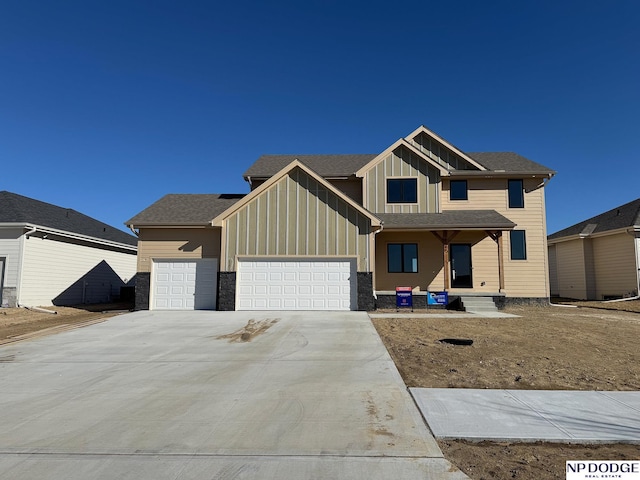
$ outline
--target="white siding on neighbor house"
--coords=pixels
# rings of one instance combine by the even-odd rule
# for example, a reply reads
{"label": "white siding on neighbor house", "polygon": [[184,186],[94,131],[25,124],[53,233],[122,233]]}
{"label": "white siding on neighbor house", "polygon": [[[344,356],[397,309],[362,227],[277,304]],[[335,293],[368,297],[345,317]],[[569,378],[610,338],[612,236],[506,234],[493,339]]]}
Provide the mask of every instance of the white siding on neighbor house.
{"label": "white siding on neighbor house", "polygon": [[20,228],[3,229],[3,227],[0,231],[0,258],[5,257],[4,287],[16,287],[18,282],[21,234],[24,231]]}
{"label": "white siding on neighbor house", "polygon": [[[109,294],[118,295],[120,285],[113,273],[114,271],[123,283],[128,281],[136,274],[136,253],[128,254],[81,245],[34,237],[25,240],[21,283],[19,291],[19,303],[32,306],[52,305],[55,298],[63,298],[66,304],[83,303],[83,295],[89,302],[110,301]],[[95,274],[87,286],[78,284],[86,274],[93,270]],[[108,265],[101,264],[104,260]],[[98,291],[108,293],[100,293],[98,298]]]}

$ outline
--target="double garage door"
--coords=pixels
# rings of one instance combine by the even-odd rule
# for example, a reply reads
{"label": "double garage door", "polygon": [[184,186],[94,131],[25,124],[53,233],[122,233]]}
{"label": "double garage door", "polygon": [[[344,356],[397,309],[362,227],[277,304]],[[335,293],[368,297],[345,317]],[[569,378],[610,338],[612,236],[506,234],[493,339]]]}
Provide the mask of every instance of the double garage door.
{"label": "double garage door", "polygon": [[192,260],[153,260],[151,308],[157,310],[216,310],[217,288],[217,259],[196,259]]}
{"label": "double garage door", "polygon": [[236,310],[355,310],[356,292],[356,268],[355,259],[310,259],[300,260],[278,259],[252,259],[239,260],[237,272],[236,303]]}
{"label": "double garage door", "polygon": [[[356,259],[308,259],[302,260],[280,259],[252,259],[239,260],[236,278],[236,310],[356,310]],[[151,308],[157,310],[187,310],[216,309],[218,264],[216,259],[196,259],[192,260],[153,260]]]}

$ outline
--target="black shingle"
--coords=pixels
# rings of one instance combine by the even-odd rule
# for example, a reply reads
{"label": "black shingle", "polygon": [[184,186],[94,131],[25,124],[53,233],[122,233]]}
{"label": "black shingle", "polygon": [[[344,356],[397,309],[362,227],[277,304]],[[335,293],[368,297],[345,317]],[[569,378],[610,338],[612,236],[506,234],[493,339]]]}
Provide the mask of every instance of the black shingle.
{"label": "black shingle", "polygon": [[0,191],[0,223],[17,223],[32,224],[100,239],[117,242],[133,246],[137,245],[137,238],[109,225],[99,221],[72,209],[60,207],[44,202],[6,191]]}
{"label": "black shingle", "polygon": [[499,229],[510,229],[517,225],[494,210],[457,210],[455,211],[445,211],[441,213],[409,214],[375,213],[375,215],[382,220],[385,228],[400,228],[404,229],[417,228],[445,229],[466,228],[490,229],[494,228]]}

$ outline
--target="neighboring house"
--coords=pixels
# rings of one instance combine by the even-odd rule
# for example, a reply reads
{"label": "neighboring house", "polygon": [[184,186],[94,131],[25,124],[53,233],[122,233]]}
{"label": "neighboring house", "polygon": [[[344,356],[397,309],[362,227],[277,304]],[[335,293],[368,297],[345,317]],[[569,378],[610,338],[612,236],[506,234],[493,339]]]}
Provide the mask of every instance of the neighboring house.
{"label": "neighboring house", "polygon": [[0,191],[0,293],[2,306],[37,306],[66,305],[107,302],[116,299],[120,294],[120,288],[135,277],[136,265],[137,239],[131,235],[73,210],[56,206],[6,191]]}
{"label": "neighboring house", "polygon": [[601,300],[637,296],[640,289],[640,198],[562,230],[548,237],[550,270],[551,295],[576,299]]}
{"label": "neighboring house", "polygon": [[395,287],[410,286],[423,306],[427,291],[448,291],[451,298],[469,294],[494,298],[502,305],[509,302],[549,303],[544,185],[556,172],[514,153],[465,153],[422,126],[378,154],[356,155],[264,155],[243,174],[251,189],[247,195],[169,194],[125,223],[139,232],[136,309],[169,309],[217,308],[221,310],[319,309],[334,310],[364,310],[395,305]]}

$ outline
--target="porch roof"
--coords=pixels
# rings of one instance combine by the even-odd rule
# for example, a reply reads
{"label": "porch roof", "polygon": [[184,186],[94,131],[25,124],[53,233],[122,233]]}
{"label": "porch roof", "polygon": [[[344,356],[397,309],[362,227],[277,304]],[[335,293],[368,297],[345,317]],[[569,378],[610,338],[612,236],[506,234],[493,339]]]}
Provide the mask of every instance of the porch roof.
{"label": "porch roof", "polygon": [[509,230],[514,228],[516,224],[496,211],[494,210],[457,210],[453,211],[445,211],[437,213],[396,214],[390,213],[376,213],[375,215],[382,220],[385,229],[408,229],[413,230],[417,229],[428,230]]}

